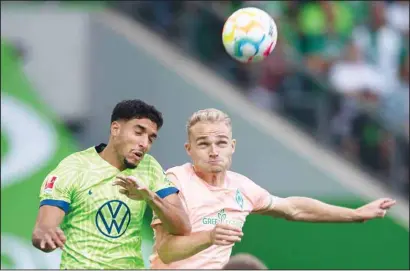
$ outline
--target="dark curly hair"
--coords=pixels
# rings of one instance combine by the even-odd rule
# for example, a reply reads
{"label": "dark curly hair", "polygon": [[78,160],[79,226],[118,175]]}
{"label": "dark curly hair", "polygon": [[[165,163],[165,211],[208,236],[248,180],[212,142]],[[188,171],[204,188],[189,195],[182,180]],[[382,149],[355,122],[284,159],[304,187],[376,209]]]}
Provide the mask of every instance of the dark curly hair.
{"label": "dark curly hair", "polygon": [[155,107],[144,102],[138,99],[134,99],[132,100],[125,100],[118,103],[115,107],[112,113],[111,118],[111,123],[115,121],[122,120],[126,120],[126,121],[134,119],[139,119],[146,118],[150,120],[155,123],[159,130],[163,124],[163,120],[162,113],[158,111]]}

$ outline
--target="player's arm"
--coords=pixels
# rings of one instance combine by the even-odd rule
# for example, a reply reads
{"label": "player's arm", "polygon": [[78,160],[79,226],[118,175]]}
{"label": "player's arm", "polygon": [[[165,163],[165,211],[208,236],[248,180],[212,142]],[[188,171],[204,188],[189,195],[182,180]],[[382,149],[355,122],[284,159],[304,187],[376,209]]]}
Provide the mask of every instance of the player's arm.
{"label": "player's arm", "polygon": [[150,188],[147,187],[135,177],[131,176],[125,177],[117,176],[117,180],[113,184],[121,186],[120,192],[135,200],[145,200],[151,208],[158,219],[162,222],[164,227],[170,234],[181,235],[189,234],[191,230],[191,225],[188,216],[183,207],[180,199],[178,195],[179,190],[169,181],[161,169],[161,173]]}
{"label": "player's arm", "polygon": [[159,257],[163,263],[167,264],[189,258],[190,257],[206,249],[212,245],[229,245],[240,241],[243,234],[240,228],[224,224],[217,224],[213,230],[207,231],[196,232],[186,236],[177,236],[169,234],[163,227],[161,224],[156,224],[154,228],[156,239],[155,249]]}
{"label": "player's arm", "polygon": [[183,207],[180,199],[175,192],[163,198],[157,193],[152,193],[151,197],[147,201],[147,203],[151,208],[156,215],[161,221],[164,227],[169,233],[177,235],[185,235],[191,233],[191,225],[188,216]]}
{"label": "player's arm", "polygon": [[35,247],[45,252],[50,252],[54,250],[58,247],[63,248],[66,239],[63,231],[58,227],[64,218],[65,212],[61,209],[59,207],[47,205],[44,205],[40,207],[39,211],[33,232],[32,237],[32,242]]}
{"label": "player's arm", "polygon": [[[191,234],[183,236],[173,235],[166,230],[161,220],[154,216],[152,224],[151,225],[155,233],[155,250],[163,263],[167,264],[185,259],[186,259],[206,249],[212,245],[229,245],[240,241],[243,234],[241,229],[230,225],[220,224],[217,225],[211,230],[191,233]],[[168,172],[167,177],[171,182],[178,186],[179,181],[175,175]],[[185,202],[183,193],[181,190],[178,196],[181,200],[184,210],[189,213],[188,207],[183,203]]]}
{"label": "player's arm", "polygon": [[163,225],[159,224],[154,227],[156,239],[156,251],[159,257],[163,263],[167,264],[188,258],[209,247],[212,245],[210,233],[205,231],[201,232],[192,233],[186,236],[181,236],[169,234],[167,230],[164,229]]}
{"label": "player's arm", "polygon": [[356,209],[347,208],[328,204],[315,199],[304,197],[295,197],[279,198],[271,196],[272,203],[268,209],[262,213],[277,217],[282,217],[288,220],[296,221],[317,222],[359,222],[378,217],[383,217],[388,209],[395,204],[395,201],[388,199],[380,199]]}
{"label": "player's arm", "polygon": [[40,206],[34,229],[32,235],[32,242],[35,247],[45,252],[50,252],[58,247],[63,248],[66,238],[63,232],[59,227],[65,215],[69,211],[69,207],[71,200],[72,184],[75,179],[75,172],[72,170],[64,170],[64,167],[60,167],[53,171],[50,175],[46,177],[41,188],[40,195]]}
{"label": "player's arm", "polygon": [[147,203],[153,211],[154,215],[161,221],[164,228],[170,233],[176,235],[188,235],[191,231],[191,224],[187,213],[178,194],[179,190],[170,178],[175,177],[173,174],[167,176],[160,164],[154,159],[152,162],[152,168],[155,178],[151,178],[151,190],[155,192],[147,201]]}
{"label": "player's arm", "polygon": [[273,196],[267,191],[251,181],[247,183],[247,189],[253,205],[253,212],[268,215],[275,217],[281,217],[293,221],[318,222],[360,222],[379,217],[383,217],[388,209],[394,205],[395,201],[388,199],[380,199],[356,209],[352,209],[333,205],[327,204],[318,200],[306,197],[292,197],[282,198]]}

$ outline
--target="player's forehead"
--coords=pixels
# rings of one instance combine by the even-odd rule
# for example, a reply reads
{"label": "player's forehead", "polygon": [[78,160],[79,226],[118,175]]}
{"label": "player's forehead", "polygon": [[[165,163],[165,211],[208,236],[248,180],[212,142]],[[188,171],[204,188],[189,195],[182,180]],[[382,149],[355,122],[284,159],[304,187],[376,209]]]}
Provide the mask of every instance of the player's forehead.
{"label": "player's forehead", "polygon": [[215,122],[203,121],[204,122],[199,122],[190,128],[190,134],[192,138],[192,139],[196,140],[201,139],[209,139],[224,138],[228,139],[232,138],[232,130],[231,128],[226,122],[222,121]]}

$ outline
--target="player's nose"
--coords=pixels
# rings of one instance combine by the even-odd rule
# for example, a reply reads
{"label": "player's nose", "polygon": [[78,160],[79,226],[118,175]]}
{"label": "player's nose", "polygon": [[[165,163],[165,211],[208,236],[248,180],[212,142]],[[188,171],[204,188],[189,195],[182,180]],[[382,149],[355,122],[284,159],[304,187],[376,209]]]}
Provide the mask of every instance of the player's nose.
{"label": "player's nose", "polygon": [[138,145],[137,143],[139,149],[142,148],[145,150],[145,148],[146,150],[149,144],[149,140],[148,137],[141,137],[138,143]]}
{"label": "player's nose", "polygon": [[210,150],[209,155],[210,157],[214,158],[218,157],[219,154],[217,150],[213,145]]}

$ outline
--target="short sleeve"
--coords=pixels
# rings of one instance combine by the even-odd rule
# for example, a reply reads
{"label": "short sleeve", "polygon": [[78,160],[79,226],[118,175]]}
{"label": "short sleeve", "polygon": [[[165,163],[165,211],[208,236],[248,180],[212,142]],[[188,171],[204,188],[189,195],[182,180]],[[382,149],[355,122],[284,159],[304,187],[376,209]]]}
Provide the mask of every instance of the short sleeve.
{"label": "short sleeve", "polygon": [[175,185],[169,181],[163,169],[159,163],[153,158],[152,157],[151,168],[151,174],[150,187],[151,191],[154,191],[159,197],[164,198],[172,194],[180,192],[179,191],[175,186]]}
{"label": "short sleeve", "polygon": [[[183,193],[183,190],[181,190],[179,181],[175,174],[171,172],[167,172],[166,174],[171,183],[179,190],[178,195],[180,199],[185,212],[189,215],[189,212],[186,203]],[[155,228],[155,225],[161,224],[161,221],[153,211],[152,223],[151,221],[151,227]]]}
{"label": "short sleeve", "polygon": [[63,210],[66,214],[68,212],[70,207],[73,190],[73,184],[78,178],[77,172],[70,168],[66,168],[62,165],[61,165],[51,172],[47,176],[44,180],[40,192],[40,207],[44,205],[56,206]]}
{"label": "short sleeve", "polygon": [[272,195],[265,189],[261,187],[249,179],[246,183],[247,188],[246,186],[247,195],[251,202],[253,207],[252,212],[255,213],[263,212],[272,209],[275,203],[278,198]]}

